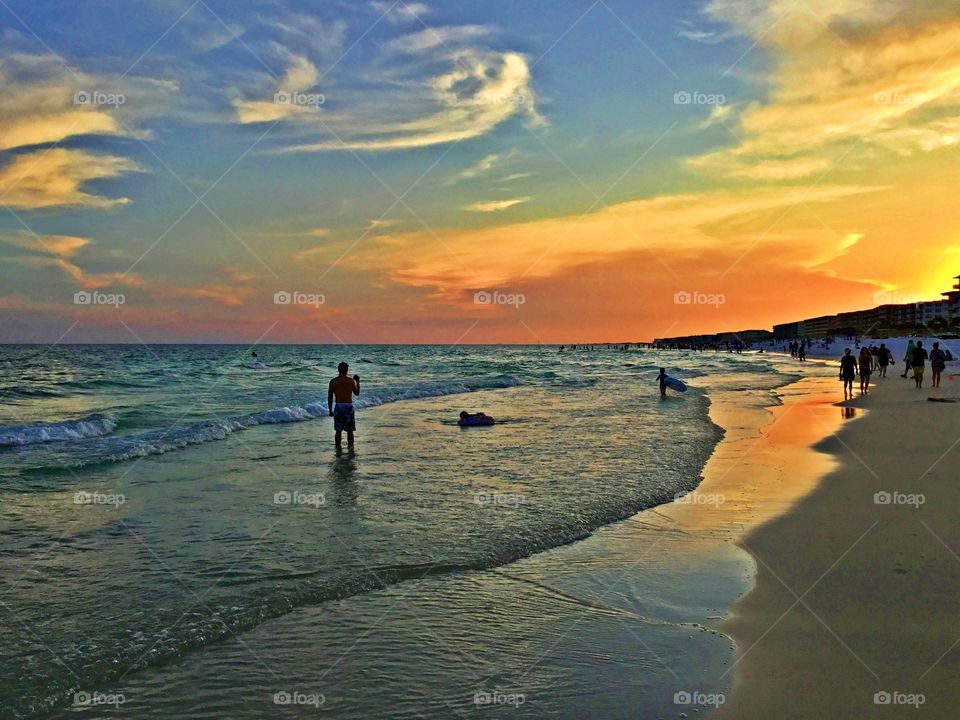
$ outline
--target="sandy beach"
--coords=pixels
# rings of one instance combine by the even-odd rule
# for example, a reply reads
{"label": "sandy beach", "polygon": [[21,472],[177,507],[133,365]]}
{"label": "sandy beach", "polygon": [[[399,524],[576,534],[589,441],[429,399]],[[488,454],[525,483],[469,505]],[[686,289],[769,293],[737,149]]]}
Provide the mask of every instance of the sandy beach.
{"label": "sandy beach", "polygon": [[[816,445],[816,451],[829,453],[836,467],[793,507],[739,540],[757,561],[756,587],[736,606],[734,617],[723,627],[738,643],[734,690],[717,718],[901,717],[922,710],[925,717],[957,717],[960,623],[956,610],[960,585],[960,538],[955,517],[960,497],[955,487],[958,404],[928,402],[928,396],[958,398],[960,391],[946,371],[941,390],[921,389],[892,371],[869,395],[841,405],[866,411]],[[803,483],[810,466],[784,464],[786,481]],[[823,431],[809,416],[805,422],[812,432]]]}

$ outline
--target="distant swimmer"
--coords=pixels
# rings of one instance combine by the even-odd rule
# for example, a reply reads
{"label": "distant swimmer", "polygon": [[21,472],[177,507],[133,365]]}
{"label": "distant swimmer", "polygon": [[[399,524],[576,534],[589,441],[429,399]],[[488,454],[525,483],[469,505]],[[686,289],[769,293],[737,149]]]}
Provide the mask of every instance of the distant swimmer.
{"label": "distant swimmer", "polygon": [[335,436],[335,444],[339,449],[342,445],[342,432],[347,431],[348,447],[354,447],[355,417],[353,402],[353,395],[360,395],[360,375],[355,375],[351,378],[347,376],[349,366],[345,361],[338,364],[338,375],[329,382],[328,401],[329,414],[334,418]]}

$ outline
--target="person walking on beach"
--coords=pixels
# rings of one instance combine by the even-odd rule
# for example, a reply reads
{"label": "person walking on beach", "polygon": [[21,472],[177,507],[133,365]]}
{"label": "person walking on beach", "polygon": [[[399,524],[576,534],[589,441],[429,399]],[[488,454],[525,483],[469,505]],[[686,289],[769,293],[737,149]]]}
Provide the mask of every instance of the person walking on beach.
{"label": "person walking on beach", "polygon": [[869,348],[865,346],[861,350],[859,357],[860,393],[867,394],[871,375],[874,368],[874,362],[872,354]]}
{"label": "person walking on beach", "polygon": [[798,356],[800,361],[805,361],[805,341],[801,340],[799,344],[798,351]]}
{"label": "person walking on beach", "polygon": [[338,366],[338,375],[329,382],[328,401],[329,415],[334,418],[335,436],[335,444],[337,448],[342,447],[342,432],[347,431],[348,447],[354,447],[355,417],[353,402],[353,395],[360,395],[360,375],[355,375],[351,378],[346,375],[350,366],[345,362],[340,362]]}
{"label": "person walking on beach", "polygon": [[878,350],[877,358],[879,371],[878,372],[878,377],[886,377],[886,371],[892,357],[888,348],[886,348],[885,343],[882,342]]}
{"label": "person walking on beach", "polygon": [[903,378],[907,378],[907,372],[912,368],[913,352],[916,346],[911,338],[908,343],[905,353],[904,360],[904,366],[905,364],[904,373],[900,376]]}
{"label": "person walking on beach", "polygon": [[946,359],[946,355],[944,351],[940,349],[939,342],[933,342],[933,348],[929,354],[929,358],[931,367],[932,383],[932,387],[936,388],[940,387],[941,374],[945,368]]}
{"label": "person walking on beach", "polygon": [[922,387],[923,375],[924,374],[925,362],[928,356],[927,352],[922,346],[922,342],[918,341],[912,352],[912,361],[913,375],[918,389]]}
{"label": "person walking on beach", "polygon": [[839,378],[843,381],[844,389],[844,400],[853,398],[853,383],[856,376],[857,368],[857,363],[856,359],[852,354],[850,348],[846,348],[843,356],[840,361],[840,367]]}

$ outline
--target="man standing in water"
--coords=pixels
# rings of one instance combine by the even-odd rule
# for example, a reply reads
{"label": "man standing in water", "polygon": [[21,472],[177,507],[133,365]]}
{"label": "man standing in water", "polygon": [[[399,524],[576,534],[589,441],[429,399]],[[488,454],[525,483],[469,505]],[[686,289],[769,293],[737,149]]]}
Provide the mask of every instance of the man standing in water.
{"label": "man standing in water", "polygon": [[347,376],[349,366],[345,361],[338,364],[338,375],[329,382],[328,401],[329,414],[334,418],[335,434],[335,443],[337,448],[342,447],[342,432],[347,431],[348,447],[352,448],[354,444],[355,418],[353,403],[353,395],[360,395],[360,375],[355,375],[351,378]]}

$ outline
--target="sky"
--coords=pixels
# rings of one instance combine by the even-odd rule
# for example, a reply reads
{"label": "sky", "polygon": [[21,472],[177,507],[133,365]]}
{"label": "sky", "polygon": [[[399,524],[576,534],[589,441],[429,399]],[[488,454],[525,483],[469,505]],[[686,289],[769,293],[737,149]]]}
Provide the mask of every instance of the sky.
{"label": "sky", "polygon": [[425,0],[248,0],[1,0],[0,25],[0,342],[471,343],[633,342],[693,333],[738,330],[889,303],[936,299],[960,270],[960,1],[874,0]]}

